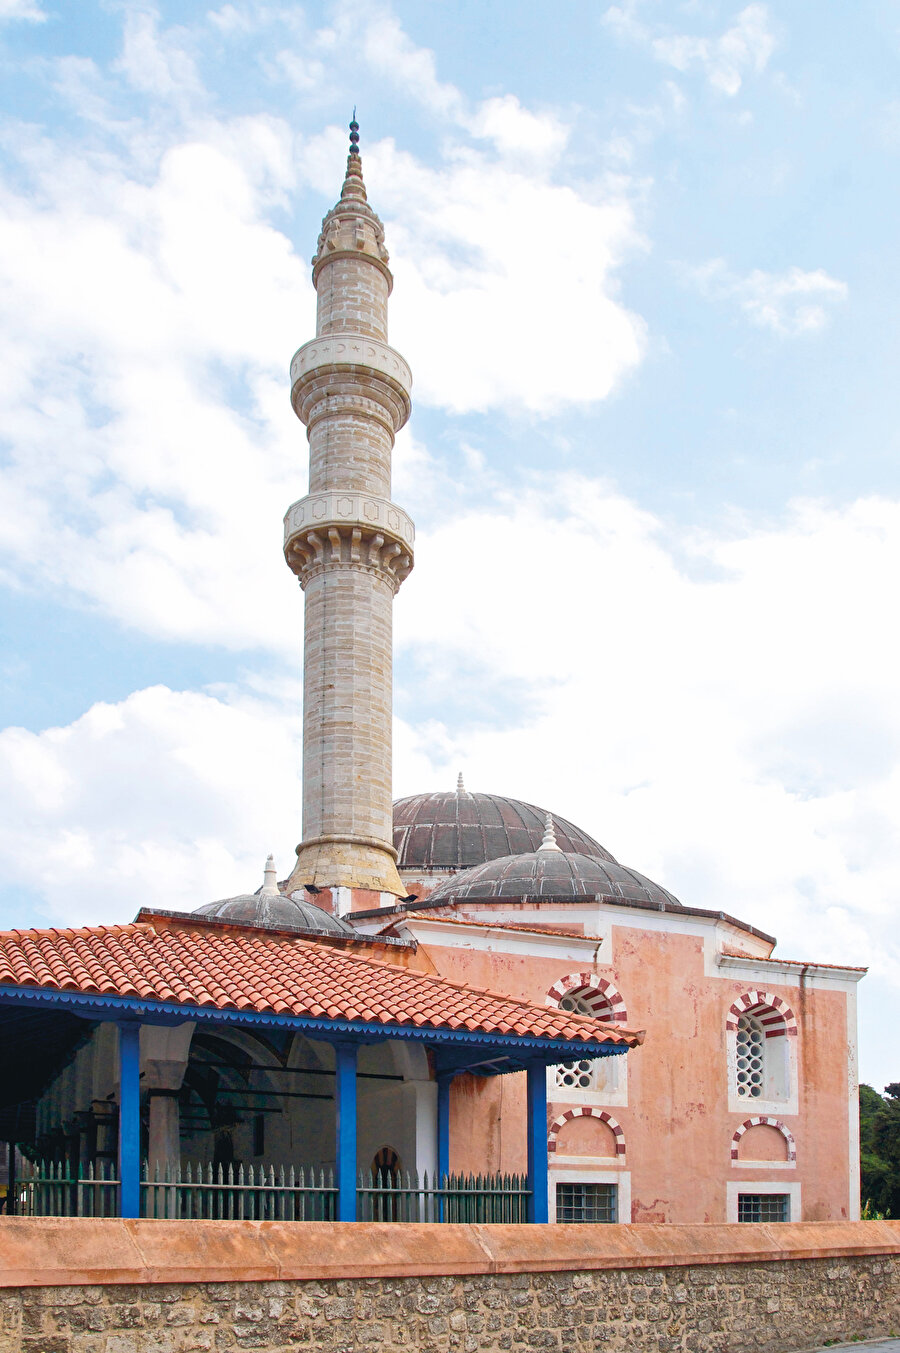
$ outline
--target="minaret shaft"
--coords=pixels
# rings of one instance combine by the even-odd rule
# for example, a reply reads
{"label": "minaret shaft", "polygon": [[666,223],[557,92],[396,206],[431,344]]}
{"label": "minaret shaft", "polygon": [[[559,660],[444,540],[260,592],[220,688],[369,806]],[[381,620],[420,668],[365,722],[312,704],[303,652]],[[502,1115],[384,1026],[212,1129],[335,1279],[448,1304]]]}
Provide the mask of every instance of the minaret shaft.
{"label": "minaret shaft", "polygon": [[308,430],[310,454],[310,494],[292,506],[285,518],[285,555],[305,591],[303,766],[303,836],[289,886],[343,887],[404,895],[392,843],[392,608],[395,592],[412,567],[413,525],[406,513],[390,502],[391,456],[395,434],[409,417],[411,376],[404,360],[387,345],[387,305],[392,283],[380,222],[367,203],[358,152],[352,150],[340,201],[324,220],[312,273],[318,296],[316,338],[299,349],[292,362],[292,403]]}

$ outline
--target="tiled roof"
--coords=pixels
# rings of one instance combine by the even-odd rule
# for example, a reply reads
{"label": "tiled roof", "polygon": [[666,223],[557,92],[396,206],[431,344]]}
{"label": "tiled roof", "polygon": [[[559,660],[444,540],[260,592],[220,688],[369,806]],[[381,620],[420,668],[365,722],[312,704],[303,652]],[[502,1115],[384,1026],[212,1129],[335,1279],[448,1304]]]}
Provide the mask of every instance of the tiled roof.
{"label": "tiled roof", "polygon": [[463,918],[457,915],[449,916],[441,914],[442,908],[435,907],[435,915],[429,915],[427,910],[419,910],[404,917],[396,917],[379,932],[379,936],[393,929],[405,919],[413,923],[419,920],[436,922],[442,925],[473,927],[479,929],[511,931],[585,940],[592,939],[597,942],[596,937],[587,936],[583,930],[568,927],[467,918]]}
{"label": "tiled roof", "polygon": [[749,955],[745,952],[723,947],[721,953],[727,957],[736,958],[794,967],[809,967],[850,971],[867,972],[869,968],[845,964],[833,964],[810,960],[797,960]]}
{"label": "tiled roof", "polygon": [[136,922],[127,925],[0,932],[0,984],[162,1001],[223,1010],[399,1025],[630,1046],[641,1042],[643,1036],[581,1016],[464,986],[311,940],[235,928],[224,933],[193,918],[186,924]]}

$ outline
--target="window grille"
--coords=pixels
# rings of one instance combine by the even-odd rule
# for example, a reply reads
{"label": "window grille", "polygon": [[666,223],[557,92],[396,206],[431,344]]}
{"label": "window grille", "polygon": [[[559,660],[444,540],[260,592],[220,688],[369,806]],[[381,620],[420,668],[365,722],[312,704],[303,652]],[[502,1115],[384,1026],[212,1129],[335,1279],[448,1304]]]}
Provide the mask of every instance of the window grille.
{"label": "window grille", "polygon": [[[591,1090],[596,1087],[598,1062],[594,1059],[580,1059],[559,1064],[556,1069],[556,1087],[568,1089]],[[607,1011],[598,1011],[583,997],[576,993],[570,993],[560,999],[559,1004],[561,1009],[598,1018],[603,1017]]]}
{"label": "window grille", "polygon": [[754,1194],[748,1193],[738,1195],[738,1221],[758,1223],[786,1222],[790,1220],[789,1194]]}
{"label": "window grille", "polygon": [[737,1036],[737,1092],[740,1097],[757,1098],[762,1096],[764,1085],[765,1037],[760,1023],[750,1015],[743,1015],[738,1019]]}
{"label": "window grille", "polygon": [[617,1219],[617,1188],[615,1184],[577,1183],[558,1183],[556,1187],[556,1222],[599,1223],[614,1223]]}

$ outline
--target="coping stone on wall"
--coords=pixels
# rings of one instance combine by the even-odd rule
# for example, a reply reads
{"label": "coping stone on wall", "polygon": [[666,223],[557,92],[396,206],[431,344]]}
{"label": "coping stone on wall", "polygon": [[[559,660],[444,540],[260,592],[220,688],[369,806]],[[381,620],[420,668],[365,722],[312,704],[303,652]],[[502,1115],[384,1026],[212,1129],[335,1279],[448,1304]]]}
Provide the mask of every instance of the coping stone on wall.
{"label": "coping stone on wall", "polygon": [[20,1218],[0,1218],[0,1288],[150,1283],[207,1283],[346,1278],[409,1277],[667,1267],[900,1254],[900,1221],[721,1225],[629,1224],[609,1226],[350,1223]]}

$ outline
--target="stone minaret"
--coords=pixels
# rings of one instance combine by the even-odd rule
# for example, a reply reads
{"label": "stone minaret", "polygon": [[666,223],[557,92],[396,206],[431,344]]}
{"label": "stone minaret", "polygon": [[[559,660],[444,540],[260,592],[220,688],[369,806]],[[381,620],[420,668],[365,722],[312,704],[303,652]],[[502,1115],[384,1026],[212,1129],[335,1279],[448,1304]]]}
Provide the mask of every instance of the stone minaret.
{"label": "stone minaret", "polygon": [[[285,556],[305,592],[303,774],[303,836],[287,891],[304,885],[405,894],[392,844],[392,606],[394,596],[413,566],[414,527],[407,514],[391,502],[391,458],[395,435],[410,416],[411,373],[404,359],[387,344],[387,305],[392,286],[382,224],[367,202],[354,119],[345,180],[338,203],[324,218],[311,273],[318,297],[316,337],[298,350],[291,363],[292,405],[308,431],[310,461],[309,494],[291,507],[285,518]],[[358,899],[357,906],[373,905],[371,899]]]}

